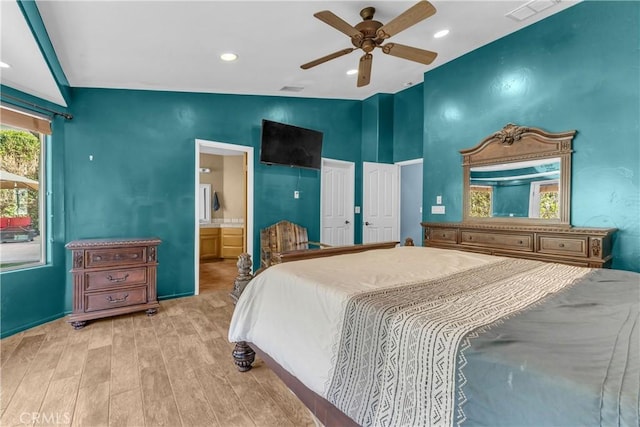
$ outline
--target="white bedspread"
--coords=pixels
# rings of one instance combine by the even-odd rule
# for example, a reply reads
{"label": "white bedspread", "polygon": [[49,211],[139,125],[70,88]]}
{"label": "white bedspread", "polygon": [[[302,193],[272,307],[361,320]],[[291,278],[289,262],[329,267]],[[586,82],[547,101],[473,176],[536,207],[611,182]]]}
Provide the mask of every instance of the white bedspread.
{"label": "white bedspread", "polygon": [[479,266],[499,262],[505,258],[434,248],[410,247],[399,247],[393,249],[372,251],[292,262],[272,266],[253,279],[247,286],[238,302],[232,318],[228,337],[231,342],[244,341],[252,342],[313,391],[325,398],[339,339],[346,301],[350,295],[363,291],[368,291],[433,279]]}

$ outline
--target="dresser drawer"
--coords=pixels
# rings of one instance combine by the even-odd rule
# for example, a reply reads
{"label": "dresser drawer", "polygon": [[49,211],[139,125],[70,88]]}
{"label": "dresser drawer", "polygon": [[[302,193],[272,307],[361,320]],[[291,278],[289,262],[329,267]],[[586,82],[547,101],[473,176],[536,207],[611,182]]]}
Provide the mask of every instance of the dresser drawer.
{"label": "dresser drawer", "polygon": [[243,237],[242,235],[236,236],[232,235],[228,236],[229,235],[225,235],[224,237],[223,235],[223,246],[226,247],[238,247],[242,248],[243,244]]}
{"label": "dresser drawer", "polygon": [[140,286],[142,287],[125,288],[121,288],[117,290],[107,292],[85,293],[85,311],[87,312],[110,309],[120,307],[147,303],[147,286]]}
{"label": "dresser drawer", "polygon": [[429,234],[428,239],[433,241],[442,242],[446,242],[457,243],[457,229],[439,228],[433,228],[429,230]]}
{"label": "dresser drawer", "polygon": [[503,249],[514,249],[524,251],[533,251],[533,234],[519,234],[493,233],[470,231],[461,230],[461,245],[480,245],[484,247],[487,247]]}
{"label": "dresser drawer", "polygon": [[113,270],[99,271],[85,273],[85,278],[84,282],[86,291],[94,291],[113,288],[147,283],[147,267],[136,267],[138,268],[133,268]]}
{"label": "dresser drawer", "polygon": [[225,258],[236,258],[243,252],[243,248],[241,247],[223,247],[222,250],[222,257]]}
{"label": "dresser drawer", "polygon": [[224,237],[231,236],[242,236],[244,233],[244,229],[240,227],[224,227],[226,228],[222,228],[222,234]]}
{"label": "dresser drawer", "polygon": [[542,235],[538,237],[538,252],[542,253],[588,257],[588,237],[586,236],[571,237],[553,236],[546,236]]}
{"label": "dresser drawer", "polygon": [[103,267],[110,266],[117,266],[125,264],[144,264],[146,261],[146,247],[115,248],[86,250],[85,255],[85,268]]}

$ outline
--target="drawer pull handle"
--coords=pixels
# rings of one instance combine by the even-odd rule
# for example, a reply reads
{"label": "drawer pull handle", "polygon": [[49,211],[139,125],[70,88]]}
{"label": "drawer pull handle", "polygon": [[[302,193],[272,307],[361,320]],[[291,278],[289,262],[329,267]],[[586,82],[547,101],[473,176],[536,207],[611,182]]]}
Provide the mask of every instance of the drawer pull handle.
{"label": "drawer pull handle", "polygon": [[564,248],[565,245],[563,243],[559,243],[559,245],[557,245],[561,248]]}
{"label": "drawer pull handle", "polygon": [[521,240],[518,241],[519,244],[523,244],[523,241]]}
{"label": "drawer pull handle", "polygon": [[129,295],[127,294],[126,294],[121,298],[112,298],[111,296],[107,296],[106,298],[109,303],[118,303],[125,302],[127,299]]}
{"label": "drawer pull handle", "polygon": [[114,278],[113,276],[109,275],[108,274],[107,278],[110,282],[117,283],[118,283],[126,281],[129,276],[129,274],[128,273],[123,276],[124,277]]}
{"label": "drawer pull handle", "polygon": [[100,256],[94,256],[94,260],[97,261],[101,261],[102,259],[102,257]]}
{"label": "drawer pull handle", "polygon": [[444,232],[442,235],[443,238],[446,238],[446,234]]}

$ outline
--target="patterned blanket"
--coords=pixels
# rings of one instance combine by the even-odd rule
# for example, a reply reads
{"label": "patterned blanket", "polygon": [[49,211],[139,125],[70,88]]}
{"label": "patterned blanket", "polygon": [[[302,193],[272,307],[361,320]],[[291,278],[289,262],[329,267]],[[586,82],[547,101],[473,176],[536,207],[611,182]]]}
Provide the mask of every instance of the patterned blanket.
{"label": "patterned blanket", "polygon": [[347,301],[341,334],[326,392],[327,399],[361,425],[370,426],[400,426],[453,425],[455,398],[456,363],[458,348],[463,337],[471,331],[512,315],[573,283],[591,270],[563,265],[516,259],[507,259],[500,262],[467,270],[442,278],[356,294]]}

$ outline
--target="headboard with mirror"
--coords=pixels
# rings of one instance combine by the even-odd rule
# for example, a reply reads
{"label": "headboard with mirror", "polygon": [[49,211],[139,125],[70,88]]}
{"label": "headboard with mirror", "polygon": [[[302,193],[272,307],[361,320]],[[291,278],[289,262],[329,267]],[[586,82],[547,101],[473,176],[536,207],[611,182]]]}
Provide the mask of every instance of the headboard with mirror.
{"label": "headboard with mirror", "polygon": [[459,223],[422,223],[424,230],[423,246],[428,246],[563,263],[589,267],[609,267],[611,263],[611,250],[614,228],[572,227],[570,222],[571,202],[571,163],[572,143],[576,130],[557,133],[551,133],[538,128],[521,126],[509,123],[501,130],[490,135],[474,147],[460,151],[463,158],[463,221]]}
{"label": "headboard with mirror", "polygon": [[570,225],[570,191],[572,140],[577,131],[573,130],[559,133],[550,133],[538,128],[520,126],[509,123],[501,130],[486,138],[473,148],[462,150],[464,188],[463,221],[468,222],[483,221],[504,222],[520,224]]}

